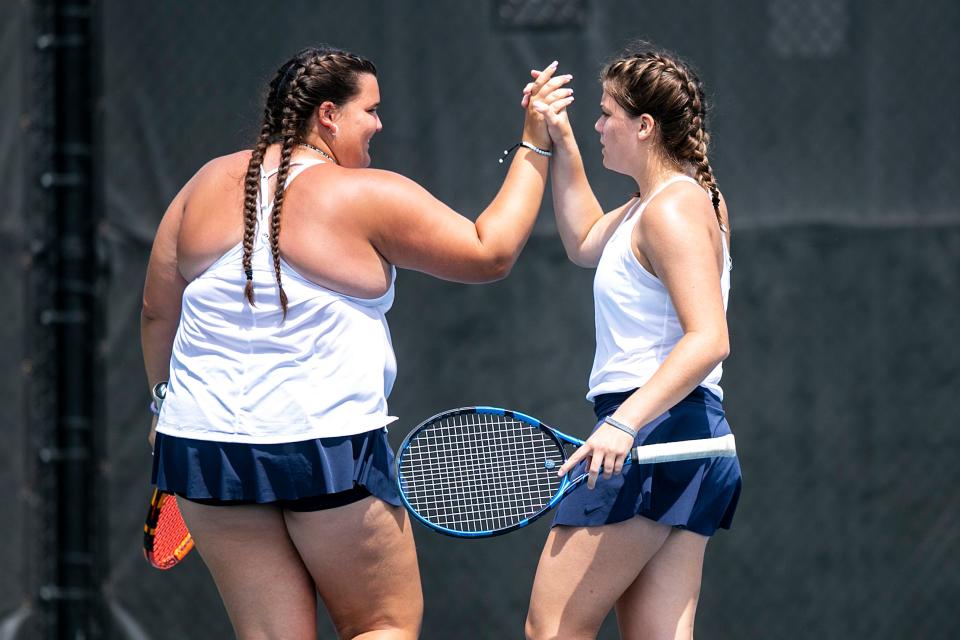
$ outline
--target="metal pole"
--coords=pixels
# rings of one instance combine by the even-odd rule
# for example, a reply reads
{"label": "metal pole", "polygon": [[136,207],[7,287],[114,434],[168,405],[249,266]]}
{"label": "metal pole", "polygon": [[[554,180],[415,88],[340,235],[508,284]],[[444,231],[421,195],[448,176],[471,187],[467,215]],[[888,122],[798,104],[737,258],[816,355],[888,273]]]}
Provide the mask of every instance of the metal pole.
{"label": "metal pole", "polygon": [[54,234],[48,235],[51,273],[55,281],[53,306],[40,311],[39,322],[56,338],[56,388],[55,435],[39,453],[41,466],[57,479],[51,485],[56,508],[48,511],[53,521],[52,547],[44,550],[55,555],[55,570],[50,572],[38,595],[48,611],[49,636],[69,640],[84,640],[101,636],[100,615],[101,600],[95,561],[96,493],[97,474],[93,426],[98,386],[96,347],[98,343],[96,222],[93,164],[93,5],[89,0],[54,0],[49,4],[38,1],[36,11],[51,10],[48,32],[37,36],[37,56],[49,56],[53,71],[53,103],[42,106],[52,110],[52,158],[47,170],[39,174],[40,187],[47,191],[52,207],[49,223]]}

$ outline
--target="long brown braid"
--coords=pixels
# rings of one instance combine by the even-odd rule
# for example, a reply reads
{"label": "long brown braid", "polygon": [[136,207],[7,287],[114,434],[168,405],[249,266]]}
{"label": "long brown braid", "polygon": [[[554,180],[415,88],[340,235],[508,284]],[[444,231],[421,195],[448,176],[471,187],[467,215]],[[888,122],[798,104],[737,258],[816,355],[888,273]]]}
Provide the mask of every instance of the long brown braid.
{"label": "long brown braid", "polygon": [[635,118],[645,113],[650,115],[658,124],[662,149],[678,164],[691,164],[695,169],[697,182],[710,193],[714,211],[721,228],[727,229],[720,211],[720,193],[707,154],[710,137],[706,127],[707,104],[702,84],[692,69],[675,55],[652,47],[649,43],[638,42],[620,57],[608,63],[600,74],[605,89],[630,116]]}
{"label": "long brown braid", "polygon": [[312,47],[303,50],[280,67],[270,83],[260,132],[250,158],[245,178],[243,251],[242,264],[246,281],[244,296],[253,305],[254,298],[252,256],[257,223],[257,201],[259,190],[260,171],[267,147],[275,143],[281,144],[277,183],[271,215],[269,236],[275,276],[284,319],[287,312],[288,300],[281,281],[279,240],[281,224],[281,214],[291,157],[296,145],[303,141],[311,114],[324,102],[329,101],[338,106],[342,105],[359,92],[359,76],[365,74],[376,75],[376,69],[372,62],[344,51],[327,47]]}

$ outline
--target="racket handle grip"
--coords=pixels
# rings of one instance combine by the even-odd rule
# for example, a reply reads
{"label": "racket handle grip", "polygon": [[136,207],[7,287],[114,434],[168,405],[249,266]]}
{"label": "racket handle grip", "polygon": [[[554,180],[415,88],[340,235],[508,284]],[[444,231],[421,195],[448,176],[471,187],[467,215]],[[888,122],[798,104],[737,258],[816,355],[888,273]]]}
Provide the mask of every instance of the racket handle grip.
{"label": "racket handle grip", "polygon": [[736,446],[733,434],[728,434],[721,437],[662,443],[638,446],[632,450],[629,461],[635,464],[645,464],[716,457],[736,457]]}

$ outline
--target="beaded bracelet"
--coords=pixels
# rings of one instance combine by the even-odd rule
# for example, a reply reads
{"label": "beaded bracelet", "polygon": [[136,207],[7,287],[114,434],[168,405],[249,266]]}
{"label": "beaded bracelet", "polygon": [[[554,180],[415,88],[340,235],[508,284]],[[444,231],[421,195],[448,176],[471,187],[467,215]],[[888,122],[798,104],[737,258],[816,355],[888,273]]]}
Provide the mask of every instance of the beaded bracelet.
{"label": "beaded bracelet", "polygon": [[625,424],[615,419],[610,416],[604,417],[604,422],[626,433],[635,439],[639,433],[636,430]]}
{"label": "beaded bracelet", "polygon": [[150,412],[155,416],[158,416],[159,414],[160,413],[155,401],[151,401],[149,407]]}
{"label": "beaded bracelet", "polygon": [[[509,156],[510,153],[519,147],[524,147],[544,157],[552,157],[552,151],[542,149],[530,143],[523,141],[522,140],[503,152],[504,157]],[[505,158],[500,158],[499,163],[503,163]]]}

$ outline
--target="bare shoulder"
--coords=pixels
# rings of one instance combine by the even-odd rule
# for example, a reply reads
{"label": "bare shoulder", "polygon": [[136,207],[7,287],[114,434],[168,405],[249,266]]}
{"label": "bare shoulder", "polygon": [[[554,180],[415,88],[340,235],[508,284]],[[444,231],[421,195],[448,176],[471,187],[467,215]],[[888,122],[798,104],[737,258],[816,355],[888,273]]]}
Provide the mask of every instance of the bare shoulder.
{"label": "bare shoulder", "polygon": [[644,236],[671,236],[679,234],[701,233],[705,230],[709,232],[716,224],[716,218],[711,199],[707,191],[698,184],[683,181],[669,186],[651,200],[645,208],[640,223]]}
{"label": "bare shoulder", "polygon": [[403,198],[412,194],[423,194],[427,191],[413,180],[395,172],[378,169],[347,169],[352,175],[351,187],[358,192],[366,195],[371,198],[380,199]]}
{"label": "bare shoulder", "polygon": [[198,175],[219,175],[223,173],[241,171],[245,173],[247,169],[252,154],[251,150],[248,149],[221,156],[215,157],[202,166],[198,172]]}
{"label": "bare shoulder", "polygon": [[348,204],[353,212],[367,208],[379,209],[401,207],[420,198],[430,197],[428,192],[414,181],[398,173],[381,169],[333,167],[318,165],[305,170],[303,178],[298,180],[304,187],[302,196],[317,204],[334,201],[343,204]]}
{"label": "bare shoulder", "polygon": [[251,154],[251,150],[244,150],[213,158],[204,164],[187,183],[184,188],[185,196],[198,189],[233,187],[241,180],[246,173]]}
{"label": "bare shoulder", "polygon": [[[223,216],[230,216],[241,209],[244,191],[243,182],[251,154],[250,150],[245,150],[223,156],[215,157],[204,164],[183,187],[170,207],[183,213],[183,225],[180,230],[187,237],[212,225],[222,225]],[[237,215],[237,225],[241,218]]]}

